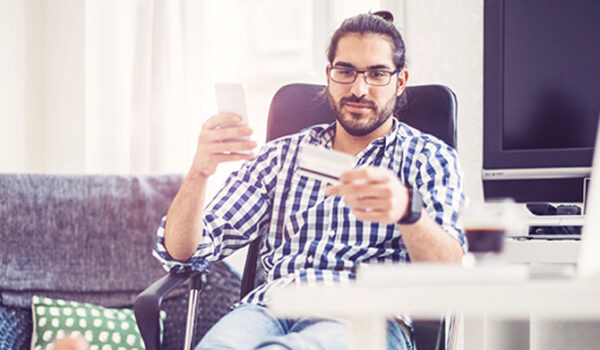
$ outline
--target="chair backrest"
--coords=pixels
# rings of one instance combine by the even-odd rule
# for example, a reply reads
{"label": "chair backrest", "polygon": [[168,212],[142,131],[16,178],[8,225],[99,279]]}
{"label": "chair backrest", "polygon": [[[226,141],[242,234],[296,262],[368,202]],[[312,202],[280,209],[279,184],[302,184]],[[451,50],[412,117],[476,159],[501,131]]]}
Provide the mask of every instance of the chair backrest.
{"label": "chair backrest", "polygon": [[[267,142],[296,132],[312,125],[334,122],[335,118],[324,91],[325,86],[308,84],[290,84],[279,89],[273,98],[270,108],[267,129]],[[421,86],[410,86],[405,90],[406,100],[404,104],[398,103],[394,115],[403,122],[424,132],[435,136],[456,149],[456,114],[457,108],[456,97],[450,88],[440,85],[425,85]]]}

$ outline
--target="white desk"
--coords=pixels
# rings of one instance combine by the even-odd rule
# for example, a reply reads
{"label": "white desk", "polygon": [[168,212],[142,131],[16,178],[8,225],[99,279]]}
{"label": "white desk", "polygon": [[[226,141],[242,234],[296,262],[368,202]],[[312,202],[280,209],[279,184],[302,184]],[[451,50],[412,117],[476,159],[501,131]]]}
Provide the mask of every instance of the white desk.
{"label": "white desk", "polygon": [[[359,275],[356,283],[348,287],[332,286],[306,287],[291,287],[275,295],[271,308],[275,314],[285,317],[312,316],[347,318],[356,331],[352,337],[353,349],[375,348],[385,349],[384,320],[391,315],[408,313],[415,317],[438,317],[449,312],[475,316],[488,316],[510,320],[526,320],[532,317],[555,319],[590,320],[600,320],[600,281],[588,282],[564,280],[531,281],[523,278],[523,274],[515,270],[515,278],[510,278],[509,274],[499,273],[500,278],[494,278],[494,272],[482,279],[481,268],[468,271],[460,267],[430,265],[426,267],[415,264],[398,267],[374,268]],[[393,281],[413,280],[415,275],[423,276],[421,283],[390,283],[390,275]],[[446,280],[434,282],[442,269]],[[460,283],[451,282],[458,275]],[[428,276],[427,270],[434,272]]]}

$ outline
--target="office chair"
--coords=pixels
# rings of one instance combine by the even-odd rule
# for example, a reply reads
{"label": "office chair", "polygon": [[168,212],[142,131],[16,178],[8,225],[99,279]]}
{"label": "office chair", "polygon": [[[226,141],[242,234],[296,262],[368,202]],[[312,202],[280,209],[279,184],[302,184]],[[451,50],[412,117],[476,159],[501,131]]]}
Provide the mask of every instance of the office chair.
{"label": "office chair", "polygon": [[[267,141],[297,132],[304,128],[317,124],[332,123],[335,119],[327,99],[323,94],[324,85],[291,84],[280,88],[273,98],[269,112],[267,127]],[[452,147],[456,147],[456,96],[449,88],[440,85],[408,86],[396,107],[395,114],[401,121],[427,133],[434,135]],[[196,303],[205,273],[192,271],[181,274],[169,274],[154,283],[138,296],[134,304],[134,309],[138,327],[148,350],[161,350],[159,320],[160,303],[167,294],[187,280],[191,278],[185,341],[185,350],[190,349],[192,345]],[[418,350],[446,350],[446,320],[413,321],[415,343]],[[243,273],[240,294],[241,299],[264,280],[264,271],[261,266],[258,254],[261,242],[260,238],[250,243]]]}

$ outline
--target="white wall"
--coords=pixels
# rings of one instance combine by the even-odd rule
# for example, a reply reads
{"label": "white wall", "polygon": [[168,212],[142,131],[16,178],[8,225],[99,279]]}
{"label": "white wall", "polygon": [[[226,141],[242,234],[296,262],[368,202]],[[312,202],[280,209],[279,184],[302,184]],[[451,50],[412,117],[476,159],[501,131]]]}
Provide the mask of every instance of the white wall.
{"label": "white wall", "polygon": [[408,69],[410,73],[409,84],[427,84],[432,83],[448,85],[456,93],[458,101],[458,151],[461,164],[465,173],[465,191],[473,203],[484,201],[481,180],[483,104],[483,2],[470,0],[430,0],[426,1],[414,0],[405,0],[404,32],[407,50]]}

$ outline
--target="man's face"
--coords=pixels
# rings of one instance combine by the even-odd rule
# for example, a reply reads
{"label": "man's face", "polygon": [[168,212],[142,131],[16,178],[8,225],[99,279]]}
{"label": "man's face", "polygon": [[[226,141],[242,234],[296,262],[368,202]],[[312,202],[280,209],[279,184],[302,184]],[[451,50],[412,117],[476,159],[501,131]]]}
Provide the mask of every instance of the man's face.
{"label": "man's face", "polygon": [[[370,134],[387,121],[392,114],[397,97],[401,94],[406,86],[407,75],[406,70],[393,75],[389,84],[385,86],[373,86],[366,83],[362,74],[358,74],[355,81],[349,84],[343,84],[335,82],[329,77],[330,69],[328,66],[327,70],[328,82],[328,96],[331,106],[335,113],[337,120],[346,132],[354,136],[364,136]],[[396,67],[392,59],[392,45],[384,36],[373,34],[348,34],[339,40],[336,51],[336,55],[332,63],[333,68],[349,68],[359,70],[378,70],[395,71]]]}

